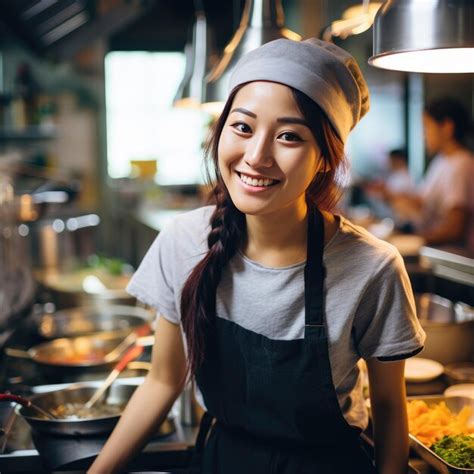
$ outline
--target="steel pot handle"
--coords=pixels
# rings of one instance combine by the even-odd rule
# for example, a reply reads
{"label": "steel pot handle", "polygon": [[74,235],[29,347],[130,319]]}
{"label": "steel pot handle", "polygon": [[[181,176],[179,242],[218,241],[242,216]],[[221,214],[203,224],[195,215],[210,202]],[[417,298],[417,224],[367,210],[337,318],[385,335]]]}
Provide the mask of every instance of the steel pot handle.
{"label": "steel pot handle", "polygon": [[25,350],[10,348],[5,348],[5,353],[9,356],[13,357],[31,359],[31,356],[29,352]]}

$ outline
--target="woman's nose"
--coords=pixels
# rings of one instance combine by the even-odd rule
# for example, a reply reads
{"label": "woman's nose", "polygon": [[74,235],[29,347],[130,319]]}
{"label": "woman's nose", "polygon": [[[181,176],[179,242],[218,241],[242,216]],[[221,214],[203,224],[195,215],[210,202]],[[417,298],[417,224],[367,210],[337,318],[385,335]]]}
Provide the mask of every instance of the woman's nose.
{"label": "woman's nose", "polygon": [[246,150],[245,157],[244,161],[250,166],[254,168],[263,167],[269,167],[273,165],[274,158],[273,157],[273,151],[271,141],[265,136],[256,136],[248,142],[248,146]]}

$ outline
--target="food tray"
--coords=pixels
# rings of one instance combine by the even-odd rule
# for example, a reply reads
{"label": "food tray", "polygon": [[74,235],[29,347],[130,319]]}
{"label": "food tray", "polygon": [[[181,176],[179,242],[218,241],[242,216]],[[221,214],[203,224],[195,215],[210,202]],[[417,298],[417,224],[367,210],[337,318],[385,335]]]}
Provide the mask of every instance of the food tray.
{"label": "food tray", "polygon": [[[419,441],[416,437],[410,434],[410,447],[424,460],[428,463],[440,473],[445,474],[463,474],[474,473],[474,468],[462,468],[456,467],[448,463],[426,446]],[[427,397],[408,397],[408,401],[415,400],[420,400],[425,402],[429,407],[444,401],[448,407],[453,413],[457,413],[465,406],[470,406],[472,410],[471,416],[469,421],[474,424],[474,399],[466,397],[425,396]]]}

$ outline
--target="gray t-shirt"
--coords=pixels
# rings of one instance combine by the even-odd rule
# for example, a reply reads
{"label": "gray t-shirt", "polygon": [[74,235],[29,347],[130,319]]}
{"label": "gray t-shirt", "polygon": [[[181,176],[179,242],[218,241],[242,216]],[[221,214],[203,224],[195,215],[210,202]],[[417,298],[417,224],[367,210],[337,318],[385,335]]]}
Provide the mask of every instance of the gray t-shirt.
{"label": "gray t-shirt", "polygon": [[[407,356],[419,350],[423,346],[425,335],[417,319],[411,287],[401,256],[393,246],[376,238],[362,228],[354,225],[342,216],[337,216],[339,221],[338,231],[325,246],[323,259],[326,270],[325,287],[325,316],[328,333],[330,358],[333,380],[343,414],[350,424],[365,429],[368,419],[362,392],[363,382],[357,363],[362,358]],[[251,260],[239,252],[231,260],[224,270],[216,298],[216,316],[230,320],[247,329],[274,339],[290,340],[304,338],[304,262],[282,268],[269,268]],[[158,310],[159,314],[174,323],[180,324],[180,300],[182,288],[190,272],[206,253],[210,217],[214,208],[207,206],[179,215],[158,235],[129,284],[128,291],[142,301]]]}

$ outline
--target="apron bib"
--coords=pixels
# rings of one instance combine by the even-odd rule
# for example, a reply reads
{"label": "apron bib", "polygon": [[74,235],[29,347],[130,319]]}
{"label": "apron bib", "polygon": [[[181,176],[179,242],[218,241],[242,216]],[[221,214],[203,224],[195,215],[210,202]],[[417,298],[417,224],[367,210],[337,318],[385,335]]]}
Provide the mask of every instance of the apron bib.
{"label": "apron bib", "polygon": [[263,474],[267,473],[298,474],[376,473],[375,468],[362,447],[359,430],[349,425],[342,414],[332,379],[326,330],[323,311],[324,306],[323,293],[324,272],[323,263],[324,229],[323,217],[318,209],[308,210],[308,246],[304,277],[305,305],[305,326],[304,339],[292,340],[274,340],[246,329],[228,320],[218,317],[206,342],[206,358],[196,373],[196,379],[208,411],[202,420],[191,471],[206,474]]}

